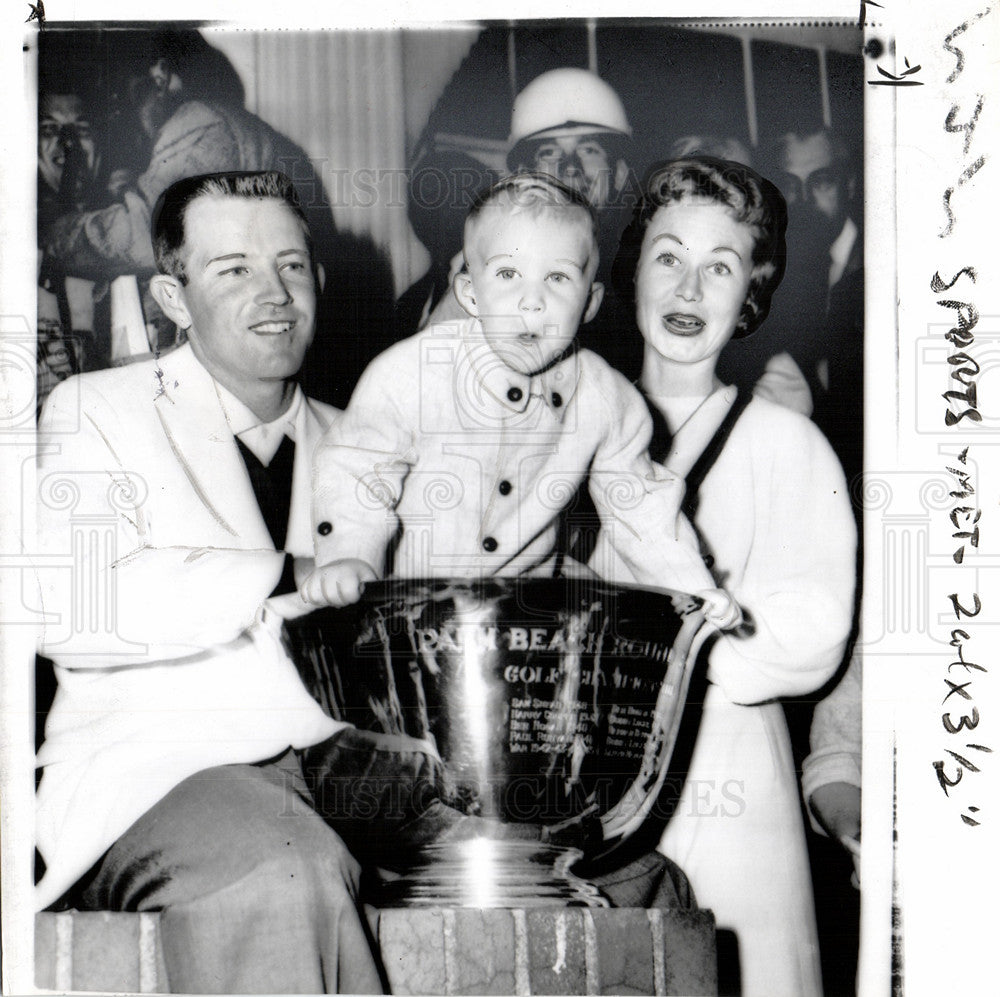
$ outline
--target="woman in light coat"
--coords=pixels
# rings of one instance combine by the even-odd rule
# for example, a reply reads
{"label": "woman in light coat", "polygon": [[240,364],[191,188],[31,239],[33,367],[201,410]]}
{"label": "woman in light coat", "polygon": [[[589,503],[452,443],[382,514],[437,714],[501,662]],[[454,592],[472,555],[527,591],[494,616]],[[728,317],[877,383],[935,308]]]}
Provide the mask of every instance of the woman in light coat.
{"label": "woman in light coat", "polygon": [[[743,995],[806,997],[821,995],[818,948],[808,862],[789,738],[779,698],[815,692],[832,676],[842,658],[852,619],[856,534],[841,466],[825,438],[806,417],[760,398],[746,398],[716,377],[718,356],[732,337],[752,333],[763,320],[784,270],[785,205],[777,189],[745,165],[707,157],[693,157],[664,164],[650,172],[616,265],[635,297],[637,325],[645,343],[641,388],[668,431],[665,452],[653,456],[688,479],[687,509],[717,580],[739,603],[745,620],[739,630],[718,634],[708,656],[708,683],[698,734],[680,800],[658,847],[689,875],[700,905],[714,910],[719,930],[735,932]],[[601,542],[590,564],[602,575],[629,582],[628,571]]]}

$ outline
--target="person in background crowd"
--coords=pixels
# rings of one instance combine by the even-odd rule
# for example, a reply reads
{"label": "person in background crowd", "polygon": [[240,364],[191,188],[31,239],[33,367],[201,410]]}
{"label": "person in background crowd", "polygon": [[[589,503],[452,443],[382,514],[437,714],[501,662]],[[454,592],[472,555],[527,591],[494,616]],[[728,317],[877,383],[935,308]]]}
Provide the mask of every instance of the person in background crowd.
{"label": "person in background crowd", "polygon": [[396,339],[405,338],[426,326],[430,315],[450,290],[456,273],[462,263],[462,242],[465,220],[475,195],[499,179],[499,175],[471,156],[456,149],[430,153],[419,160],[409,177],[408,217],[416,235],[429,252],[431,259],[428,271],[401,295],[396,305]]}
{"label": "person in background crowd", "polygon": [[754,383],[772,358],[782,354],[797,365],[809,390],[809,405],[793,405],[813,418],[829,439],[843,465],[851,488],[862,470],[863,383],[863,242],[860,213],[860,183],[855,160],[845,140],[828,128],[810,132],[788,133],[780,138],[770,173],[789,203],[789,265],[784,287],[777,297],[767,333],[759,342],[735,343],[726,352],[721,370],[739,384]]}
{"label": "person in background crowd", "polygon": [[68,269],[85,277],[134,272],[149,278],[156,270],[149,234],[150,211],[157,198],[176,179],[207,172],[260,169],[279,166],[278,158],[292,153],[289,143],[262,121],[242,109],[242,84],[224,56],[207,44],[197,31],[161,32],[151,39],[147,66],[137,70],[131,86],[135,112],[151,148],[148,167],[124,189],[120,200],[101,211],[66,213],[51,225],[45,249]]}
{"label": "person in background crowd", "polygon": [[38,110],[38,201],[37,210],[39,231],[44,235],[53,221],[62,214],[83,208],[94,201],[100,164],[100,151],[95,132],[97,124],[82,95],[62,81],[60,86],[54,78],[41,81]]}
{"label": "person in background crowd", "polygon": [[39,251],[38,302],[39,359],[37,397],[39,406],[61,375],[107,364],[107,343],[95,337],[99,327],[107,324],[107,283],[81,279],[64,271],[59,262],[41,252],[54,220],[64,213],[94,207],[109,198],[102,182],[102,161],[99,128],[91,109],[88,87],[81,81],[45,72],[40,80],[38,115],[37,230]]}
{"label": "person in background crowd", "polygon": [[862,797],[862,652],[856,644],[847,666],[830,692],[815,705],[809,730],[809,755],[802,761],[801,782],[805,808],[813,833],[809,839],[823,960],[823,975],[831,994],[853,993],[859,964],[859,950],[863,945],[860,930],[860,877]]}
{"label": "person in background crowd", "polygon": [[810,735],[811,752],[803,763],[802,790],[814,829],[840,843],[854,858],[856,874],[860,851],[862,775],[862,661],[860,649],[856,647],[846,670],[833,690],[816,705]]}
{"label": "person in background crowd", "polygon": [[753,158],[750,151],[743,142],[733,136],[721,136],[710,134],[689,134],[676,138],[671,144],[669,150],[669,158],[684,158],[690,156],[703,155],[736,162],[748,166],[753,166]]}
{"label": "person in background crowd", "polygon": [[54,387],[73,374],[81,372],[80,361],[76,349],[77,341],[64,335],[62,327],[58,321],[39,319],[37,325],[37,386],[36,401],[40,411],[45,399]]}
{"label": "person in background crowd", "polygon": [[62,214],[47,226],[43,244],[46,260],[53,260],[65,273],[92,280],[107,281],[124,274],[137,278],[142,302],[141,327],[130,345],[149,338],[149,347],[164,351],[183,339],[148,294],[148,283],[156,269],[149,237],[150,211],[158,196],[175,181],[188,176],[224,171],[282,170],[293,178],[309,222],[318,259],[329,260],[334,238],[332,215],[320,181],[304,151],[243,107],[244,89],[237,73],[223,53],[209,45],[197,31],[176,29],[154,33],[130,81],[131,108],[148,142],[148,163],[137,177],[119,178],[115,202],[97,210],[81,210],[80,206]]}
{"label": "person in background crowd", "polygon": [[804,361],[815,366],[803,371],[814,386],[814,419],[827,436],[844,465],[849,487],[853,488],[862,470],[864,285],[860,176],[846,141],[829,129],[804,135],[788,134],[782,139],[781,181],[790,200],[790,216],[796,219],[793,235],[804,247],[803,258],[815,260],[815,272],[819,281],[818,294],[822,302],[822,340]]}
{"label": "person in background crowd", "polygon": [[[632,130],[623,104],[617,93],[595,73],[583,69],[561,68],[544,73],[536,78],[519,93],[512,108],[507,165],[511,172],[536,170],[554,175],[587,198],[595,209],[602,224],[599,233],[600,249],[607,250],[602,240],[613,236],[612,250],[617,250],[617,241],[627,217],[615,228],[608,224],[611,210],[622,207],[629,179],[628,155],[631,148]],[[610,272],[610,259],[604,269]]]}

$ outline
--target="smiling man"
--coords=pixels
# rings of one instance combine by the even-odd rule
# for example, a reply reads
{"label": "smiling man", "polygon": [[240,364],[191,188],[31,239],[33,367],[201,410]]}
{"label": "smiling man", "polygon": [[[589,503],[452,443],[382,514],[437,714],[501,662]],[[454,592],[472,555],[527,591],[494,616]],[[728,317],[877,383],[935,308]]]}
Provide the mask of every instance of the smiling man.
{"label": "smiling man", "polygon": [[[316,297],[324,275],[312,262],[309,232],[288,178],[279,173],[235,173],[192,177],[167,188],[153,214],[153,242],[160,272],[151,285],[162,308],[187,333],[187,344],[156,360],[70,378],[54,390],[42,413],[39,522],[42,553],[66,564],[40,579],[48,622],[41,650],[54,661],[58,688],[38,757],[37,846],[46,866],[36,899],[39,907],[159,911],[166,970],[172,992],[380,992],[382,979],[357,900],[358,864],[313,802],[296,749],[312,749],[312,763],[345,779],[353,774],[345,754],[388,775],[402,795],[429,771],[418,752],[382,752],[377,738],[329,719],[309,695],[281,645],[279,620],[265,600],[293,588],[295,568],[311,563],[309,456],[337,412],[306,397],[294,381],[314,334]],[[410,762],[408,784],[396,761]]]}
{"label": "smiling man", "polygon": [[313,339],[317,291],[323,280],[322,267],[314,269],[305,220],[276,174],[242,178],[238,175],[222,175],[212,180],[198,179],[172,187],[173,197],[164,200],[154,221],[154,247],[162,273],[151,279],[151,290],[163,310],[187,335],[195,357],[221,386],[266,423],[284,414],[298,397],[294,379]]}

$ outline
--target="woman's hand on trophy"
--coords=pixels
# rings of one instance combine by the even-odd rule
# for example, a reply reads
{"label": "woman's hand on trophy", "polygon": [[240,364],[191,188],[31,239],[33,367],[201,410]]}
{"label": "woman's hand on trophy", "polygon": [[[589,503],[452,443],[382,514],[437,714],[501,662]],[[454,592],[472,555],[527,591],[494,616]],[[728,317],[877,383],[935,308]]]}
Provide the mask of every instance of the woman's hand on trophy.
{"label": "woman's hand on trophy", "polygon": [[743,615],[739,605],[724,589],[716,588],[697,591],[697,596],[704,601],[702,610],[706,619],[719,629],[724,631],[733,629],[739,626],[743,620]]}

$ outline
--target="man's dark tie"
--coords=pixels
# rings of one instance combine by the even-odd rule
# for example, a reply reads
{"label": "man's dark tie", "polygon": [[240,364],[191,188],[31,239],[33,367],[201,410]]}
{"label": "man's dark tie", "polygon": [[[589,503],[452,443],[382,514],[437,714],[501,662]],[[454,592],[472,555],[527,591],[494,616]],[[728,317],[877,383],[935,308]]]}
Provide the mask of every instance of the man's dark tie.
{"label": "man's dark tie", "polygon": [[[236,438],[237,445],[248,472],[257,502],[276,549],[281,551],[285,545],[290,506],[295,448],[295,442],[286,434],[270,463],[266,467],[242,441]],[[292,571],[292,558],[286,556],[283,575],[272,595],[284,594],[295,589]]]}

